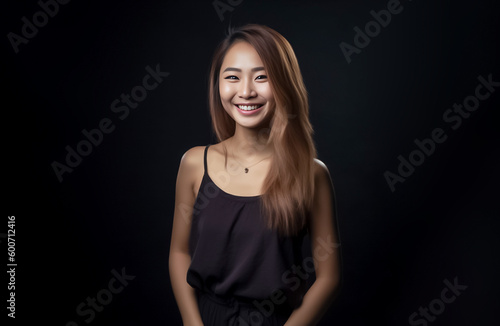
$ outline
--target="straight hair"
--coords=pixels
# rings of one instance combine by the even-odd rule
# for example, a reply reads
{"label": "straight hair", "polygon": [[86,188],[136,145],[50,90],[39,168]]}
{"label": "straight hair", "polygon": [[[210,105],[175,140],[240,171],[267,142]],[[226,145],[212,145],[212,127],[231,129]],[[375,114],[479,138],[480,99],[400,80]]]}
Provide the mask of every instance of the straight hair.
{"label": "straight hair", "polygon": [[233,136],[235,131],[235,122],[224,109],[220,99],[219,86],[219,74],[226,53],[236,41],[244,41],[253,46],[263,62],[276,103],[270,112],[271,116],[266,143],[272,145],[274,156],[270,164],[270,169],[263,185],[263,193],[261,197],[261,211],[270,229],[276,229],[280,235],[294,236],[308,226],[308,219],[312,208],[314,196],[314,160],[317,154],[313,138],[313,129],[309,119],[309,108],[308,97],[296,56],[289,42],[278,32],[266,26],[255,24],[249,24],[239,28],[231,29],[225,39],[218,45],[213,56],[209,74],[209,106],[213,129],[219,142]]}

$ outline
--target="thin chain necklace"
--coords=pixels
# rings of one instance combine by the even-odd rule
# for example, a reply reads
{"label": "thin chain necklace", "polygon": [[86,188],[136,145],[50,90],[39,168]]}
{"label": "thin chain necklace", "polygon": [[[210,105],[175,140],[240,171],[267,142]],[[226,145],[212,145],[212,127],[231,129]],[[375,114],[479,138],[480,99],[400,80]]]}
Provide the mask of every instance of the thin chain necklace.
{"label": "thin chain necklace", "polygon": [[[240,166],[244,167],[245,174],[249,172],[249,168],[261,162],[266,159],[270,158],[273,155],[270,155],[258,161],[257,162],[250,165],[245,165],[240,162],[236,159],[234,155],[232,155],[233,157],[233,158]],[[231,155],[232,153],[232,151],[231,150]]]}

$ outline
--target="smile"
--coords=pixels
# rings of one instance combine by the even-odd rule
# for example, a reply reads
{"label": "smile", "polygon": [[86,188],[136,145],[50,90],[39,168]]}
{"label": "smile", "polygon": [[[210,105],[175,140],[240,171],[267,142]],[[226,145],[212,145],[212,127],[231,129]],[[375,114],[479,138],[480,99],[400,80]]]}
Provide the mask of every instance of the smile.
{"label": "smile", "polygon": [[238,104],[234,106],[236,106],[239,112],[245,115],[253,114],[259,112],[264,105],[262,104],[246,105],[242,105]]}

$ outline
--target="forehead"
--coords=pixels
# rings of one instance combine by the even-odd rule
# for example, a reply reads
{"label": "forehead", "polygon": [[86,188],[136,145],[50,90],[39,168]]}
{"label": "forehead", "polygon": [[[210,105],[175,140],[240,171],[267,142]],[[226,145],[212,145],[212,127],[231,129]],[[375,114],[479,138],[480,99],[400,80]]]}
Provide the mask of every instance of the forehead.
{"label": "forehead", "polygon": [[243,41],[236,41],[229,49],[226,53],[222,65],[221,71],[223,71],[225,67],[249,68],[250,69],[256,66],[264,66],[261,59],[254,47],[247,42]]}

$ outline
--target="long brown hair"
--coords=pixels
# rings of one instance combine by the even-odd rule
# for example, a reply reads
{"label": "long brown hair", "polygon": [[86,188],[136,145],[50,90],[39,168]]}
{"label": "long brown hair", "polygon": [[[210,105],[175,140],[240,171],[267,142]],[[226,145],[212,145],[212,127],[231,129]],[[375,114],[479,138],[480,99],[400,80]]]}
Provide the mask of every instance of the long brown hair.
{"label": "long brown hair", "polygon": [[313,138],[313,129],[309,119],[309,107],[307,93],[295,54],[290,44],[281,34],[266,26],[254,24],[249,24],[242,27],[230,30],[227,36],[218,46],[213,56],[209,78],[209,105],[213,128],[219,142],[233,136],[235,129],[235,122],[224,109],[221,102],[219,90],[219,73],[226,53],[235,41],[246,41],[254,47],[264,64],[275,100],[275,105],[270,113],[272,117],[269,126],[267,144],[272,144],[274,153],[269,172],[263,184],[263,194],[261,198],[262,215],[267,217],[268,228],[277,229],[280,234],[291,236],[296,234],[308,225],[307,220],[313,204],[314,190],[314,160],[317,154]]}

